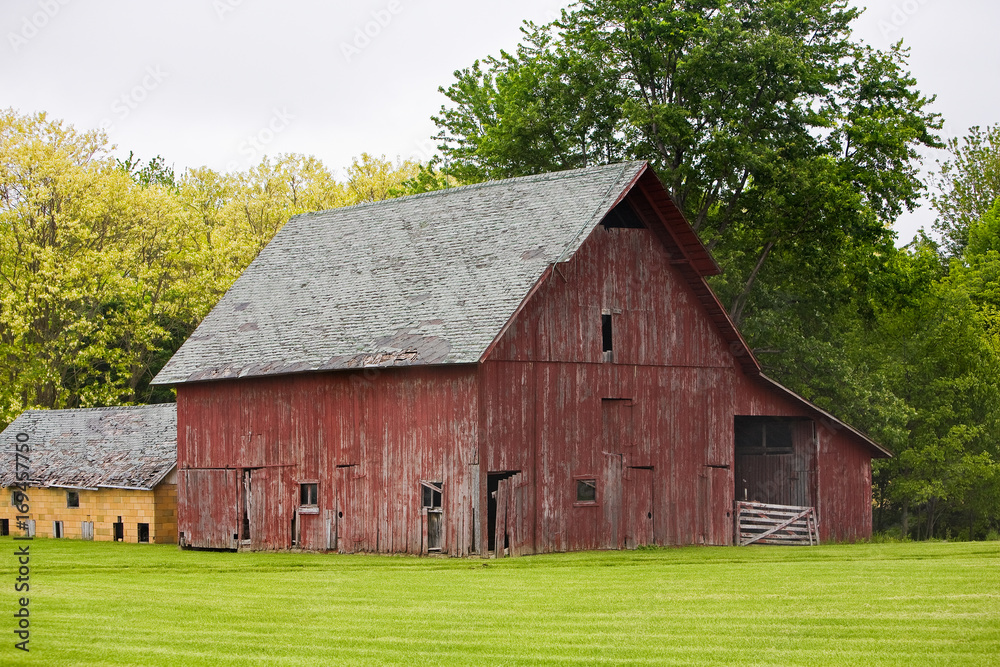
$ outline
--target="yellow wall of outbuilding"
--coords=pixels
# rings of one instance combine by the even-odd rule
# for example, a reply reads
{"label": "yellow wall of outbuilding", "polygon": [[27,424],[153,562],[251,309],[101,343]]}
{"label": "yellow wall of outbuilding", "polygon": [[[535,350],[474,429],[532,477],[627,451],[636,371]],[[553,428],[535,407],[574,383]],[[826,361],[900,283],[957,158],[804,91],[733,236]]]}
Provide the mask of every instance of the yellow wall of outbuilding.
{"label": "yellow wall of outbuilding", "polygon": [[[29,488],[26,492],[29,509],[28,516],[35,521],[36,537],[54,537],[54,522],[63,521],[63,538],[80,539],[83,534],[83,522],[94,522],[94,540],[109,541],[114,540],[114,525],[120,518],[124,529],[124,542],[138,542],[140,522],[149,525],[149,542],[166,544],[177,543],[177,484],[162,483],[151,491],[112,489],[76,490],[79,495],[79,508],[67,507],[67,488]],[[5,489],[5,496],[0,504],[0,519],[8,519],[10,533],[14,535],[24,534],[17,527],[16,520],[20,513],[13,506],[10,489]]]}

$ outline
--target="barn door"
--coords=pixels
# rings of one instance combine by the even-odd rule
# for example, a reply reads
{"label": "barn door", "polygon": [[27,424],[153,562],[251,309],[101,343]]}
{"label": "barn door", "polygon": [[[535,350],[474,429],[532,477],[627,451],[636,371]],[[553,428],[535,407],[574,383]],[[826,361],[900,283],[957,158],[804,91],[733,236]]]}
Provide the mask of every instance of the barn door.
{"label": "barn door", "polygon": [[648,467],[630,467],[626,469],[623,484],[624,544],[625,548],[633,549],[639,546],[652,544],[654,540],[653,525],[653,469]]}
{"label": "barn door", "polygon": [[268,476],[271,471],[267,469],[244,470],[244,481],[247,486],[246,496],[249,500],[249,537],[251,549],[257,550],[266,549],[266,533],[265,528],[268,512],[272,510],[268,506]]}
{"label": "barn door", "polygon": [[197,548],[232,549],[236,547],[239,527],[238,513],[240,496],[239,489],[241,481],[237,470],[219,469],[186,469],[180,471],[178,478],[178,529],[184,536],[184,544]]}
{"label": "barn door", "polygon": [[362,495],[362,482],[359,465],[343,465],[337,467],[335,480],[336,510],[335,522],[336,526],[336,550],[341,553],[353,553],[365,550],[364,538],[365,520],[365,504]]}
{"label": "barn door", "polygon": [[623,518],[623,455],[605,452],[605,464],[604,476],[599,487],[598,499],[603,508],[604,516],[604,524],[602,533],[599,538],[599,549],[623,549],[623,540],[625,529]]}
{"label": "barn door", "polygon": [[520,472],[508,472],[488,475],[489,507],[488,546],[494,551],[494,557],[517,556],[523,551],[524,541],[527,537],[526,532],[524,510],[525,504],[524,499],[525,491]]}
{"label": "barn door", "polygon": [[240,518],[239,538],[242,545],[251,546],[251,526],[252,486],[253,470],[247,469],[241,472],[240,502],[238,511]]}

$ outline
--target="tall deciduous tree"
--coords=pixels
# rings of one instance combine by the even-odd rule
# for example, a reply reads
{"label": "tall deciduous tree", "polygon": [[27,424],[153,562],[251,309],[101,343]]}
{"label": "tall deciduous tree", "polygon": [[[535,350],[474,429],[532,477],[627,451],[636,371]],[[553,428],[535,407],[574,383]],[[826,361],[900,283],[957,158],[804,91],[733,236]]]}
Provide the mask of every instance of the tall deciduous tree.
{"label": "tall deciduous tree", "polygon": [[149,382],[243,270],[292,215],[398,195],[400,190],[424,191],[450,185],[451,181],[430,167],[363,156],[349,170],[350,182],[340,184],[318,159],[300,155],[278,155],[242,172],[222,174],[206,168],[190,169],[178,177],[160,156],[145,163],[131,153],[124,161],[113,158],[106,138],[99,132],[79,132],[42,114],[26,115],[0,110],[0,379],[0,426],[7,423],[26,407],[66,408],[170,400],[170,390],[150,387]]}
{"label": "tall deciduous tree", "polygon": [[903,208],[913,207],[923,186],[916,175],[917,146],[937,144],[933,132],[941,125],[905,68],[906,53],[900,45],[881,53],[851,41],[849,24],[859,13],[840,0],[672,0],[583,0],[564,12],[561,20],[545,26],[525,25],[525,40],[515,54],[504,53],[456,73],[457,81],[442,92],[451,100],[436,117],[442,149],[465,179],[520,175],[635,157],[652,161],[679,206],[723,264],[728,276],[715,284],[737,322],[752,312],[758,283],[785,284],[790,264],[798,263],[797,282],[814,286],[829,277],[829,265],[841,264],[850,245],[891,243],[890,224]]}
{"label": "tall deciduous tree", "polygon": [[938,215],[934,228],[943,235],[948,253],[952,256],[961,256],[967,244],[970,226],[984,217],[1000,196],[1000,124],[984,129],[973,127],[968,135],[960,139],[951,139],[947,146],[951,156],[942,163],[936,180],[937,191],[931,200]]}

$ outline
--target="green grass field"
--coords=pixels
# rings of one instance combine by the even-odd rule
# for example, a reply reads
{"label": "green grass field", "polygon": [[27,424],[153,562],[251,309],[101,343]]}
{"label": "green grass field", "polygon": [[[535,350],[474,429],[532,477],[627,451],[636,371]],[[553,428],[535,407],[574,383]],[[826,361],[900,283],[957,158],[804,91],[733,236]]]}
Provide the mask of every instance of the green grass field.
{"label": "green grass field", "polygon": [[960,543],[840,545],[811,548],[693,548],[550,555],[494,561],[402,557],[181,552],[176,547],[58,540],[31,541],[30,655],[13,648],[16,610],[14,541],[0,538],[6,621],[0,621],[0,664],[131,665],[526,664],[940,665],[1000,665],[1000,543]]}

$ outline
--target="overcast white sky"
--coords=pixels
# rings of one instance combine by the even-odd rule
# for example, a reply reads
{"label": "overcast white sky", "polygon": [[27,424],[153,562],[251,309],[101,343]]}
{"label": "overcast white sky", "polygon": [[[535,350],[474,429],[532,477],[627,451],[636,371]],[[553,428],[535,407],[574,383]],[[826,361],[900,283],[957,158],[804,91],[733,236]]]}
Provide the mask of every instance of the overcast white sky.
{"label": "overcast white sky", "polygon": [[[178,169],[204,165],[219,169],[243,169],[258,161],[262,153],[295,152],[316,155],[341,176],[353,157],[363,152],[427,160],[433,150],[431,117],[445,100],[436,89],[452,82],[452,72],[484,56],[517,45],[521,20],[548,21],[568,2],[557,0],[362,0],[347,2],[291,0],[4,0],[0,6],[0,106],[27,112],[44,110],[81,128],[107,127],[110,138],[126,155],[130,149],[145,159],[161,154]],[[946,117],[946,136],[962,136],[970,126],[1000,123],[1000,49],[995,32],[1000,24],[1000,3],[995,0],[851,0],[870,9],[855,25],[856,35],[880,49],[901,38],[912,48],[911,67],[922,91],[939,96],[935,109]],[[919,226],[929,227],[934,216],[925,208],[898,224],[901,241],[908,241]]]}

